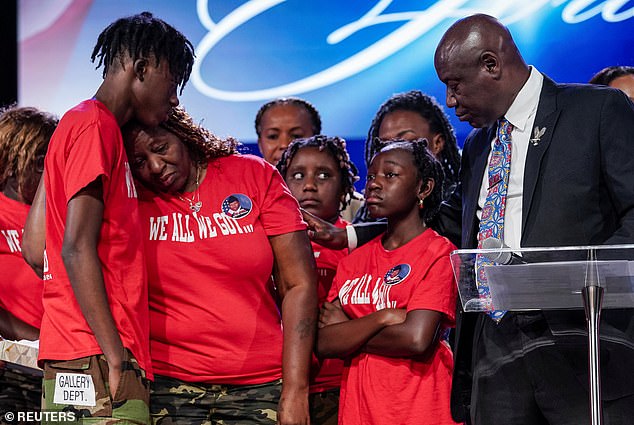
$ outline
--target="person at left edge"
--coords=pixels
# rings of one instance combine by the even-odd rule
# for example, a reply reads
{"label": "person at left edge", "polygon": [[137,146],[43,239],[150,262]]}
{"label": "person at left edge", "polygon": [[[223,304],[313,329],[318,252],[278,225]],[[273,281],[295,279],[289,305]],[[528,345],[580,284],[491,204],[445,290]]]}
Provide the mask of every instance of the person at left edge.
{"label": "person at left edge", "polygon": [[[151,351],[155,376],[150,399],[152,417],[155,424],[308,424],[308,374],[316,324],[316,273],[309,242],[297,203],[274,167],[256,156],[237,154],[234,142],[217,138],[200,126],[181,108],[175,108],[166,122],[157,127],[148,127],[132,122],[122,129],[133,175],[138,181],[140,207],[149,278]],[[272,273],[281,304],[281,317],[273,290]]]}
{"label": "person at left edge", "polygon": [[[24,261],[21,254],[22,230],[39,181],[43,170],[44,156],[51,136],[59,120],[50,114],[32,107],[10,106],[0,110],[0,329],[0,339],[27,340],[38,340],[43,311],[42,302],[42,279],[34,273]],[[25,411],[39,412],[41,400],[41,372],[24,368],[0,361],[0,424],[8,412]]]}
{"label": "person at left edge", "polygon": [[[41,331],[39,361],[44,369],[43,411],[72,411],[84,423],[104,421],[140,424],[149,423],[149,388],[147,380],[152,378],[149,355],[147,281],[142,241],[136,236],[140,225],[136,191],[123,146],[120,126],[132,119],[154,126],[167,119],[170,110],[179,104],[177,91],[189,79],[194,57],[193,46],[178,30],[147,12],[116,20],[102,31],[92,52],[92,60],[103,66],[103,81],[93,98],[85,101],[65,113],[52,137],[46,157],[44,174],[46,250],[49,268],[44,270],[43,318]],[[37,236],[43,227],[36,225],[32,233]],[[38,260],[41,255],[24,255]]]}

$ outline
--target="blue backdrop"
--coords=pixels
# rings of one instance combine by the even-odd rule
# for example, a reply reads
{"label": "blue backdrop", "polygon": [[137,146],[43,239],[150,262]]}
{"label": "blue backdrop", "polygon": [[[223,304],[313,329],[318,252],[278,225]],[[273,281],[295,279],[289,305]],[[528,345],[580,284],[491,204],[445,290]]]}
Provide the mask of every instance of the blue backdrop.
{"label": "blue backdrop", "polygon": [[[634,0],[503,0],[499,1],[451,0],[427,1],[388,0],[363,1],[319,0],[221,0],[152,0],[20,0],[19,5],[19,102],[23,105],[32,105],[61,114],[76,103],[93,95],[101,80],[101,71],[95,71],[90,57],[98,32],[118,17],[148,10],[177,27],[194,43],[197,54],[195,70],[181,98],[181,103],[210,129],[221,136],[234,136],[251,148],[255,138],[253,120],[261,104],[275,97],[292,95],[302,97],[313,103],[321,113],[324,133],[346,138],[355,163],[365,173],[362,157],[363,141],[378,105],[395,93],[417,88],[434,96],[444,105],[444,86],[438,81],[433,66],[433,51],[442,34],[455,19],[477,12],[491,13],[508,25],[527,61],[559,82],[585,82],[603,66],[634,64]],[[468,124],[458,122],[449,110],[461,144],[470,129]]]}

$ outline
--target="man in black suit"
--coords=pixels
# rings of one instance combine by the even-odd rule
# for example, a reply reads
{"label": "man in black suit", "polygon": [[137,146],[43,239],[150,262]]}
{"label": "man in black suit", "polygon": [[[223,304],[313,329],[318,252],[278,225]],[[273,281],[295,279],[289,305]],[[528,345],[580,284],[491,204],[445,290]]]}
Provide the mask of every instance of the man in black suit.
{"label": "man in black suit", "polygon": [[[441,39],[435,54],[435,66],[439,77],[447,87],[447,105],[454,109],[459,119],[468,122],[475,128],[464,144],[460,186],[442,211],[441,228],[448,235],[461,233],[462,248],[476,248],[481,212],[487,195],[489,161],[499,119],[505,118],[514,126],[511,133],[512,153],[503,234],[505,244],[512,247],[589,245],[634,243],[634,107],[624,94],[614,90],[578,85],[559,85],[525,63],[508,30],[498,20],[486,15],[472,15],[453,24]],[[507,424],[586,424],[590,422],[588,388],[587,340],[585,335],[583,312],[553,312],[506,313],[498,323],[485,314],[460,313],[457,324],[455,369],[452,393],[452,412],[456,420],[463,421],[470,417],[474,425]],[[632,310],[605,310],[603,316],[601,349],[604,417],[606,424],[634,424],[634,323]]]}
{"label": "man in black suit", "polygon": [[[584,85],[560,85],[525,64],[508,30],[494,18],[484,15],[474,15],[461,20],[450,27],[441,40],[435,54],[435,66],[440,79],[447,85],[447,105],[455,110],[459,119],[469,122],[475,129],[464,144],[460,183],[451,198],[443,206],[434,228],[464,248],[476,248],[482,210],[487,196],[489,159],[497,131],[497,120],[504,118],[512,123],[510,172],[503,227],[503,242],[510,247],[563,246],[634,243],[634,106],[624,94],[613,89]],[[457,421],[472,421],[473,425],[577,425],[590,423],[588,384],[588,355],[583,311],[507,312],[498,323],[486,315],[458,311],[455,345],[455,363],[452,393],[452,414]],[[634,424],[634,315],[632,310],[604,310],[601,323],[601,368],[605,425]],[[357,238],[360,244],[381,232],[381,225],[359,226],[347,230],[335,229],[307,214],[311,239],[332,247],[354,246]]]}

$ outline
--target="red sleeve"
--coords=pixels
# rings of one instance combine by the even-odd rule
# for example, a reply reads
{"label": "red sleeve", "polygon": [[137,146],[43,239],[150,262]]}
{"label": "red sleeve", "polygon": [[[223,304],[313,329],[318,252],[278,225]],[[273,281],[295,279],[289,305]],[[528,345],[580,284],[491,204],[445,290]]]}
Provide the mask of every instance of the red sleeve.
{"label": "red sleeve", "polygon": [[68,148],[66,166],[64,173],[64,189],[67,202],[82,189],[99,177],[103,175],[103,193],[109,193],[108,187],[117,150],[116,145],[120,138],[119,129],[104,129],[96,123],[85,128],[74,139]]}
{"label": "red sleeve", "polygon": [[438,238],[433,243],[428,252],[429,255],[434,255],[435,257],[430,266],[422,281],[417,284],[408,303],[407,311],[424,309],[438,311],[442,313],[446,316],[446,323],[452,327],[455,322],[455,316],[457,296],[457,288],[455,282],[449,254],[456,248],[444,238]]}
{"label": "red sleeve", "polygon": [[336,299],[338,298],[339,292],[339,286],[337,282],[337,275],[333,280],[327,296],[326,299],[327,302],[332,302]]}

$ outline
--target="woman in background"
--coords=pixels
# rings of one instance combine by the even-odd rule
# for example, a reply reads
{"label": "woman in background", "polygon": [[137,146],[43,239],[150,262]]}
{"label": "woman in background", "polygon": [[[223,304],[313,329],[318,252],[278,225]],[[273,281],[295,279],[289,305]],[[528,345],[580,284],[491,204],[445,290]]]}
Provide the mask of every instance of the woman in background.
{"label": "woman in background", "polygon": [[255,123],[255,128],[258,139],[258,147],[264,159],[275,166],[281,158],[282,154],[293,140],[301,138],[307,138],[321,133],[322,124],[320,115],[316,108],[309,102],[300,98],[291,97],[275,99],[262,105],[256,114]]}
{"label": "woman in background", "polygon": [[[255,128],[258,138],[258,147],[264,159],[275,166],[280,159],[282,154],[293,140],[315,136],[320,134],[322,126],[320,114],[311,103],[301,98],[290,97],[275,99],[261,106],[255,118]],[[362,195],[354,191],[349,202],[341,213],[342,218],[351,222],[362,203]]]}
{"label": "woman in background", "polygon": [[[365,159],[367,167],[376,152],[374,148],[376,139],[387,140],[400,139],[409,140],[426,139],[430,151],[442,164],[445,176],[442,192],[443,199],[447,198],[453,191],[458,180],[458,175],[460,164],[460,156],[454,131],[445,112],[435,99],[417,90],[412,90],[407,92],[396,94],[391,97],[380,106],[371,124],[367,137],[365,147]],[[368,210],[363,206],[357,213],[353,221],[355,223],[373,221],[370,217]]]}
{"label": "woman in background", "polygon": [[[50,138],[58,123],[58,119],[52,115],[31,107],[19,107],[13,106],[0,110],[0,313],[0,338],[37,340],[43,314],[42,299],[43,282],[22,258],[22,234],[27,215],[43,171],[44,159]],[[40,411],[42,374],[30,374],[9,366],[4,367],[0,361],[0,418],[4,418],[5,412],[28,411]]]}
{"label": "woman in background", "polygon": [[620,89],[634,102],[634,66],[610,66],[601,70],[590,79],[589,84],[595,84],[604,85]]}

